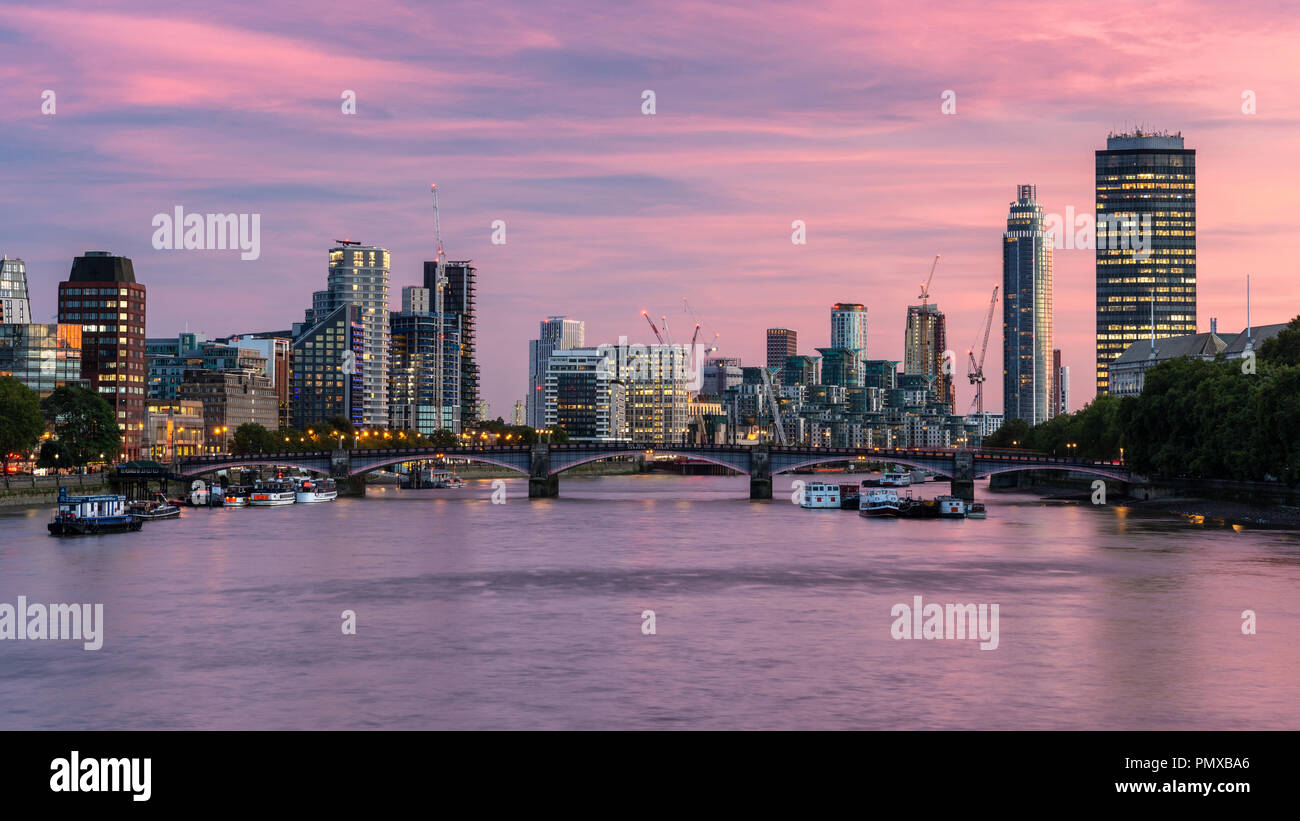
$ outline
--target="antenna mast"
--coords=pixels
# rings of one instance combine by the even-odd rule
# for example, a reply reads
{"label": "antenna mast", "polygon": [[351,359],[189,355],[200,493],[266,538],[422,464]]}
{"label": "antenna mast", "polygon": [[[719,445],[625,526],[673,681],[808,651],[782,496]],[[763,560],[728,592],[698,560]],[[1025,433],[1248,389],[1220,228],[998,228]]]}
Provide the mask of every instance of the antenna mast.
{"label": "antenna mast", "polygon": [[431,187],[433,202],[433,212],[435,227],[436,253],[435,286],[435,311],[437,326],[437,344],[435,354],[436,385],[435,390],[435,409],[438,428],[443,429],[447,427],[444,422],[444,398],[445,376],[443,372],[445,339],[444,294],[447,282],[445,254],[441,238],[437,187],[435,182]]}

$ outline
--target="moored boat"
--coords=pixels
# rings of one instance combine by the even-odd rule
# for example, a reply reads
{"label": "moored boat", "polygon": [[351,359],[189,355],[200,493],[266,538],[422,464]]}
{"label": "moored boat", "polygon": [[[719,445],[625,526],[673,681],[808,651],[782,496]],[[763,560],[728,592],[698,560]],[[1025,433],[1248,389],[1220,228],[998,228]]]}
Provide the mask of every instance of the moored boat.
{"label": "moored boat", "polygon": [[426,470],[423,475],[422,478],[427,487],[442,489],[456,489],[465,487],[466,483],[452,471],[440,470]]}
{"label": "moored boat", "polygon": [[880,480],[880,486],[885,487],[903,487],[911,485],[913,479],[912,472],[908,470],[887,470],[883,474]]}
{"label": "moored boat", "polygon": [[966,517],[973,519],[984,519],[987,517],[985,505],[982,503],[975,502],[970,504],[966,512]]}
{"label": "moored boat", "polygon": [[290,505],[295,503],[295,492],[292,482],[277,480],[259,480],[255,484],[249,495],[249,504],[253,506],[275,506]]}
{"label": "moored boat", "polygon": [[862,517],[897,517],[899,513],[900,500],[896,491],[885,488],[871,488],[862,493],[859,504],[859,512]]}
{"label": "moored boat", "polygon": [[250,488],[240,485],[234,485],[225,489],[222,501],[222,506],[227,507],[244,507],[249,504]]}
{"label": "moored boat", "polygon": [[296,503],[306,503],[329,502],[334,501],[337,496],[337,488],[334,478],[309,478],[305,477],[294,481]]}
{"label": "moored boat", "polygon": [[840,488],[838,484],[819,482],[809,482],[804,485],[801,503],[801,507],[808,509],[839,509],[841,501]]}
{"label": "moored boat", "polygon": [[139,520],[155,520],[179,518],[181,514],[181,508],[170,501],[161,493],[155,493],[153,498],[148,500],[140,500],[130,503],[128,510],[133,517]]}
{"label": "moored boat", "polygon": [[48,524],[49,534],[56,536],[90,535],[139,531],[142,527],[142,521],[136,518],[127,510],[125,496],[109,494],[84,496],[68,496],[66,488],[60,488],[57,508],[54,520]]}
{"label": "moored boat", "polygon": [[939,518],[966,518],[966,513],[965,501],[957,497],[949,495],[943,495],[936,498],[939,510]]}

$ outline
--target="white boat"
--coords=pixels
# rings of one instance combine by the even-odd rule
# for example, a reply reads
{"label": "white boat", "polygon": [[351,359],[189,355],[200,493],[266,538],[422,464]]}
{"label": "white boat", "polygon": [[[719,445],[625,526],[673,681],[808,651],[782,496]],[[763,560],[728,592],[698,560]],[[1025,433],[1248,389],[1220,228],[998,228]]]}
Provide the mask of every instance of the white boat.
{"label": "white boat", "polygon": [[249,503],[250,490],[247,487],[235,485],[225,489],[222,500],[222,506],[227,507],[246,507]]}
{"label": "white boat", "polygon": [[841,503],[841,490],[838,484],[819,482],[809,482],[804,485],[801,507],[809,509],[840,509]]}
{"label": "white boat", "polygon": [[947,495],[937,497],[940,518],[966,518],[966,506],[964,501],[958,497]]}
{"label": "white boat", "polygon": [[296,503],[333,502],[337,496],[337,488],[334,478],[314,478],[304,477],[294,480]]}
{"label": "white boat", "polygon": [[880,480],[881,487],[903,487],[911,485],[913,480],[912,472],[908,470],[886,470],[883,474]]}
{"label": "white boat", "polygon": [[859,512],[862,517],[898,517],[900,502],[897,492],[891,489],[881,488],[865,488],[859,499]]}
{"label": "white boat", "polygon": [[985,505],[981,503],[976,502],[969,505],[966,512],[966,517],[973,519],[986,519],[987,515]]}
{"label": "white boat", "polygon": [[290,505],[295,503],[295,491],[292,483],[288,481],[272,480],[259,480],[254,486],[249,496],[249,504],[253,506],[273,506]]}

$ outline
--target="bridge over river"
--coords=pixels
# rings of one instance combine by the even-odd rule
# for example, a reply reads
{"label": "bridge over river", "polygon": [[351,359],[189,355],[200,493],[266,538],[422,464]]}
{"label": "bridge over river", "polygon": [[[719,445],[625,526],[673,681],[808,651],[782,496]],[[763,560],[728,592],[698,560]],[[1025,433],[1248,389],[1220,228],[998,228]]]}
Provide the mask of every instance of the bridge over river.
{"label": "bridge over river", "polygon": [[172,473],[181,478],[195,477],[222,469],[258,466],[292,466],[348,481],[356,493],[364,493],[364,474],[405,462],[434,459],[465,459],[497,465],[529,477],[529,498],[557,497],[560,473],[579,465],[619,456],[675,455],[718,464],[750,477],[750,499],[772,498],[772,476],[812,465],[842,462],[881,462],[928,470],[951,481],[954,494],[970,501],[974,499],[974,481],[991,475],[1015,471],[1052,470],[1082,472],[1125,483],[1135,481],[1123,462],[1047,456],[1026,451],[994,449],[782,447],[765,444],[743,445],[705,445],[649,443],[538,443],[530,445],[492,445],[442,448],[420,447],[287,452],[190,457],[173,463]]}

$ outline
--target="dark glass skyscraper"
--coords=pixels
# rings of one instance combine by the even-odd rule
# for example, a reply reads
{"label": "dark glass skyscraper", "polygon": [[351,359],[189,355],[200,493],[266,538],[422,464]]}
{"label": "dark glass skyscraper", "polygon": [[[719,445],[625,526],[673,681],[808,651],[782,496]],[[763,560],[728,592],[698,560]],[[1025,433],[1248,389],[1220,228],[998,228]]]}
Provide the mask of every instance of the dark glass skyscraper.
{"label": "dark glass skyscraper", "polygon": [[[447,280],[443,306],[447,329],[455,326],[459,341],[459,369],[446,385],[445,397],[459,396],[459,419],[462,426],[469,427],[479,422],[479,388],[480,370],[476,358],[476,269],[469,260],[445,262],[445,273]],[[437,260],[425,261],[423,286],[430,290],[430,299],[436,301],[437,275]],[[457,385],[449,384],[455,380]]]}
{"label": "dark glass skyscraper", "polygon": [[1003,240],[1003,391],[1005,420],[1021,418],[1033,426],[1053,417],[1057,404],[1055,393],[1053,303],[1053,236],[1044,229],[1044,212],[1036,197],[1036,185],[1020,185],[1017,189],[1017,200],[1011,204]]}
{"label": "dark glass skyscraper", "polygon": [[1108,391],[1108,365],[1135,341],[1150,337],[1153,300],[1156,338],[1196,334],[1195,150],[1185,148],[1181,134],[1149,134],[1139,131],[1108,136],[1106,150],[1096,150],[1096,383],[1099,394]]}

